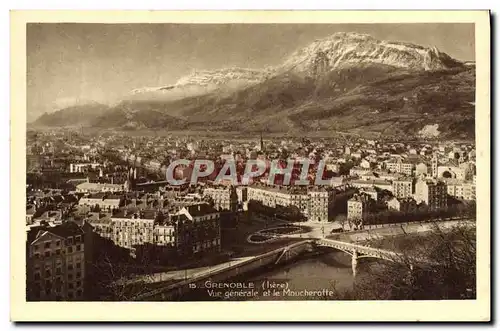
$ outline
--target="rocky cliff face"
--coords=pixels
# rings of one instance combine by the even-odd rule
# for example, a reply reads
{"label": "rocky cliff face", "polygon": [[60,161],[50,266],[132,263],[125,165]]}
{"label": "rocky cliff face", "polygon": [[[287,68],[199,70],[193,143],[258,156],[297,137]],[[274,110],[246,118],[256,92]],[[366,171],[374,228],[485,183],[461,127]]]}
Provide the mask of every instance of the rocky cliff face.
{"label": "rocky cliff face", "polygon": [[308,46],[295,52],[285,61],[280,70],[293,72],[313,77],[331,70],[364,65],[378,64],[413,70],[437,70],[448,69],[463,66],[461,62],[455,60],[435,48],[427,48],[416,45],[398,42],[378,40],[368,35],[355,33],[337,33],[326,38],[314,42]]}

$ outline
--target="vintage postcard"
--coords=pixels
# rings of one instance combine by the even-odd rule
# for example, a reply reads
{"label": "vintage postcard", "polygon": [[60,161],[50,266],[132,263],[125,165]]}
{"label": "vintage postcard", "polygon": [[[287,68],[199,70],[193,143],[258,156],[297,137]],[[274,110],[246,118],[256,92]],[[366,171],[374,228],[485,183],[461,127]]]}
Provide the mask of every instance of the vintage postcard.
{"label": "vintage postcard", "polygon": [[11,13],[11,133],[11,288],[11,320],[21,321],[490,321],[490,34],[489,11],[313,11],[142,12],[127,11],[15,11]]}

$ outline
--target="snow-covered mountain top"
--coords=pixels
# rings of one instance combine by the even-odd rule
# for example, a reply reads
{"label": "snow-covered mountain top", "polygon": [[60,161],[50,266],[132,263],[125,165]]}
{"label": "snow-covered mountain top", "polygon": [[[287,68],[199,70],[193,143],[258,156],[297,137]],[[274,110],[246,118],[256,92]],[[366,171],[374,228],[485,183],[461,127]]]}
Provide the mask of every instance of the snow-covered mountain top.
{"label": "snow-covered mountain top", "polygon": [[196,89],[195,93],[201,93],[198,89],[203,89],[203,93],[223,87],[234,88],[246,87],[266,80],[282,72],[291,72],[312,77],[320,76],[334,69],[377,64],[412,70],[438,70],[451,68],[464,65],[463,63],[453,59],[445,53],[441,52],[435,47],[428,48],[421,46],[402,42],[378,40],[367,34],[347,32],[339,32],[322,39],[318,39],[307,46],[296,51],[284,61],[282,65],[260,69],[254,69],[235,67],[212,70],[194,70],[189,74],[179,79],[175,84],[161,87],[147,87],[133,90],[131,94],[156,93],[168,93],[172,91]]}
{"label": "snow-covered mountain top", "polygon": [[133,94],[160,91],[168,91],[180,88],[187,88],[195,86],[209,88],[216,88],[220,86],[233,84],[240,85],[249,85],[257,83],[269,78],[273,75],[273,70],[266,68],[261,70],[255,69],[232,67],[213,70],[194,70],[189,74],[180,78],[175,84],[161,87],[149,87],[136,89],[132,91]]}
{"label": "snow-covered mountain top", "polygon": [[179,79],[175,85],[177,87],[194,84],[205,85],[214,84],[218,85],[227,83],[234,80],[244,80],[250,82],[258,82],[267,78],[272,73],[270,70],[264,69],[263,70],[234,67],[232,68],[225,68],[214,70],[193,71],[190,75],[185,76]]}
{"label": "snow-covered mountain top", "polygon": [[283,64],[282,70],[290,70],[296,72],[305,73],[314,76],[333,69],[368,64],[379,64],[415,70],[434,70],[445,69],[461,65],[459,61],[454,60],[446,54],[439,51],[436,47],[426,48],[422,46],[401,42],[378,40],[367,34],[341,32],[313,42],[309,45],[294,52]]}

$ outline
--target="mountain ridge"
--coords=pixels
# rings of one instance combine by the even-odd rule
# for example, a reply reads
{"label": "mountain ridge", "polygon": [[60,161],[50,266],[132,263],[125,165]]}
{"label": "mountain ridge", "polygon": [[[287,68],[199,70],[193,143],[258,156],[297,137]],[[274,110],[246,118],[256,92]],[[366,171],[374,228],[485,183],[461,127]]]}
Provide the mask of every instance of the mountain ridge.
{"label": "mountain ridge", "polygon": [[[454,59],[436,49],[407,43],[377,40],[371,36],[353,33],[337,33],[300,48],[285,59],[281,65],[261,69],[229,68],[199,71],[180,78],[175,85],[137,91],[136,95],[143,97],[125,99],[102,116],[96,116],[87,122],[95,126],[133,129],[193,129],[210,127],[214,130],[236,129],[242,131],[264,129],[277,132],[295,132],[317,130],[347,130],[374,131],[383,134],[391,134],[397,131],[409,134],[417,134],[427,126],[436,124],[443,136],[461,135],[469,136],[474,134],[474,93],[475,81],[474,66]],[[164,92],[193,86],[202,88],[200,93],[186,93],[181,98],[161,99]],[[457,123],[458,119],[463,120],[465,124]]]}

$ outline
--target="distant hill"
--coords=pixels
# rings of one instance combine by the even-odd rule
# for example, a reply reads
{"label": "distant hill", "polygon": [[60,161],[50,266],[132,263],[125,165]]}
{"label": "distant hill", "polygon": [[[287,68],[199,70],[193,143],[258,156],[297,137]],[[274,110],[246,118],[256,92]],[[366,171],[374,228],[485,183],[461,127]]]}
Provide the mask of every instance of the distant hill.
{"label": "distant hill", "polygon": [[[405,43],[377,40],[369,36],[353,33],[339,33],[316,41],[292,54],[279,66],[260,70],[233,68],[195,73],[180,79],[174,86],[159,88],[138,88],[129,99],[103,112],[90,111],[80,116],[80,122],[101,128],[187,130],[209,130],[250,132],[264,130],[277,133],[350,132],[361,134],[399,136],[419,135],[430,127],[441,137],[474,138],[475,98],[475,69],[473,65],[456,60],[434,48],[429,48]],[[58,126],[74,122],[73,116],[53,113],[47,118],[39,118],[42,123],[54,123]],[[187,88],[195,88],[196,93],[186,93],[183,97],[163,98],[165,91]]]}
{"label": "distant hill", "polygon": [[163,112],[147,107],[149,109],[130,109],[131,104],[129,103],[123,102],[102,115],[94,119],[91,126],[105,128],[119,128],[128,130],[147,129],[183,129],[187,127],[186,121],[169,115]]}
{"label": "distant hill", "polygon": [[91,125],[95,120],[97,116],[100,116],[109,110],[109,106],[99,103],[94,102],[86,104],[72,106],[61,109],[51,113],[45,113],[35,120],[31,125],[34,126],[56,127],[87,126]]}

